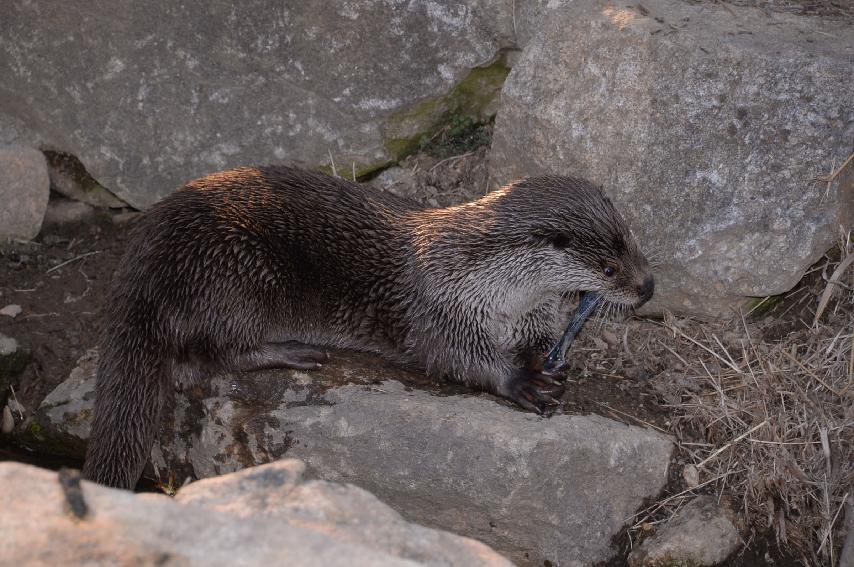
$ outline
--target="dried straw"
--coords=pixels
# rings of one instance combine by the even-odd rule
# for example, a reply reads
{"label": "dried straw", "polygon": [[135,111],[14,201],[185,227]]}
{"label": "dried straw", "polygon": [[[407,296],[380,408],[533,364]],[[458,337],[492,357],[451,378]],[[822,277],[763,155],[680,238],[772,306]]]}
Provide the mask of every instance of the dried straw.
{"label": "dried straw", "polygon": [[815,306],[821,294],[821,312],[815,313],[814,325],[802,324],[779,341],[762,341],[762,325],[741,318],[736,327],[701,325],[669,317],[662,324],[668,335],[659,342],[675,367],[681,367],[691,387],[678,387],[669,397],[673,432],[678,440],[681,460],[699,469],[700,486],[679,491],[650,506],[635,518],[634,530],[659,522],[698,492],[713,490],[719,497],[735,503],[750,539],[772,532],[782,548],[806,564],[837,566],[842,547],[845,502],[854,496],[854,291],[854,269],[850,269],[854,255],[850,234],[842,240],[839,262],[826,260],[825,279],[812,287],[810,296]]}

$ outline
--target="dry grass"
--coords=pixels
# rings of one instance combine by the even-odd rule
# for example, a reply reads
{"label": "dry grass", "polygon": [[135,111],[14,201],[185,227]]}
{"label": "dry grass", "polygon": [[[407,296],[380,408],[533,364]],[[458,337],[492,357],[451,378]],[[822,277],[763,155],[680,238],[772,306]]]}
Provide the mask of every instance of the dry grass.
{"label": "dry grass", "polygon": [[[771,317],[762,323],[749,323],[743,318],[734,324],[714,326],[668,317],[661,325],[667,333],[660,345],[678,369],[681,379],[663,377],[671,418],[671,428],[679,444],[684,490],[676,491],[637,516],[634,530],[649,530],[652,524],[665,520],[696,493],[712,491],[721,499],[733,504],[749,540],[771,532],[786,551],[808,565],[838,565],[846,499],[854,497],[854,317],[854,268],[850,267],[854,246],[849,233],[840,243],[840,260],[826,259],[821,268],[822,277],[800,291],[809,301],[799,300],[797,310],[785,312],[796,324],[776,339],[764,338],[763,327],[780,320]],[[822,304],[823,314],[814,312],[826,287],[833,287]],[[799,322],[818,320],[812,327]]]}

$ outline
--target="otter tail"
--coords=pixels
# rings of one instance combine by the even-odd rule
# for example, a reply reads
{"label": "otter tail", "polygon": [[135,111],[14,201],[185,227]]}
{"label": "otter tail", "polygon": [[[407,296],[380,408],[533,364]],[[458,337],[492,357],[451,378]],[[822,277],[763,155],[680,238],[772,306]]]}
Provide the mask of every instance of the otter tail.
{"label": "otter tail", "polygon": [[85,478],[104,485],[132,490],[140,477],[149,457],[160,423],[161,414],[169,389],[164,357],[152,340],[146,340],[144,331],[132,337],[125,333],[109,333],[103,344],[98,369],[94,421],[88,445],[83,474]]}

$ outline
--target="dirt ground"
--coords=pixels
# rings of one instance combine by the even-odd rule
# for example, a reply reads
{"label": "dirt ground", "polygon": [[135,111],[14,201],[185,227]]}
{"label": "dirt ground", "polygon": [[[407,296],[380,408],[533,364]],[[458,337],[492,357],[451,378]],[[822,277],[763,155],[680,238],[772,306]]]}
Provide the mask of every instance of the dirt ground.
{"label": "dirt ground", "polygon": [[8,245],[0,254],[0,308],[10,304],[20,305],[22,312],[14,318],[0,316],[0,333],[13,337],[31,353],[31,363],[13,383],[18,401],[31,411],[54,387],[67,378],[78,358],[97,343],[101,320],[101,313],[112,275],[123,251],[127,227],[114,225],[107,217],[97,222],[46,230],[33,242]]}

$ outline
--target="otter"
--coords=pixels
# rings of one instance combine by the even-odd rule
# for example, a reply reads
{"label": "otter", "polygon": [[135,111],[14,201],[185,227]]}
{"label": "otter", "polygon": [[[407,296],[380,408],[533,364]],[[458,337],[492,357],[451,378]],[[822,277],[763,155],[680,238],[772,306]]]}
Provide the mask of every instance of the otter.
{"label": "otter", "polygon": [[654,285],[648,263],[622,217],[602,190],[584,179],[554,176],[535,177],[514,183],[467,204],[432,210],[337,177],[283,166],[233,169],[194,180],[149,209],[136,223],[112,285],[98,368],[94,422],[84,465],[85,478],[110,486],[132,489],[141,475],[159,427],[162,409],[174,392],[174,380],[186,384],[223,370],[247,371],[268,368],[316,369],[327,359],[323,346],[374,352],[392,362],[421,368],[510,399],[528,410],[543,413],[564,393],[565,369],[543,370],[542,356],[555,341],[568,317],[561,314],[560,304],[572,291],[593,291],[612,304],[636,306],[651,298]]}

